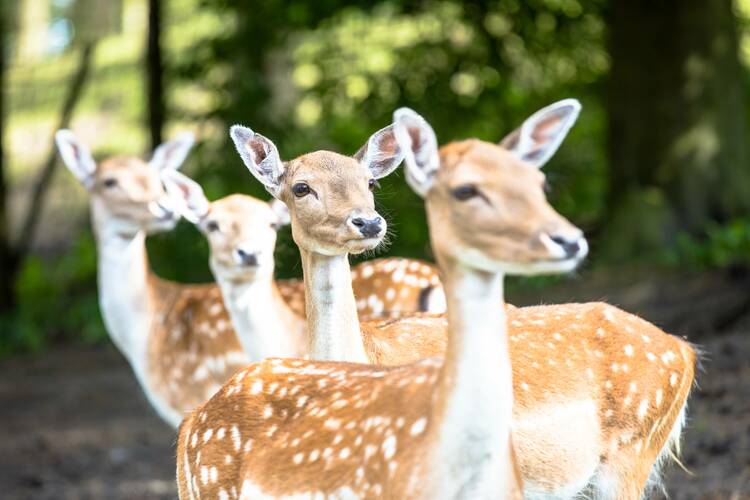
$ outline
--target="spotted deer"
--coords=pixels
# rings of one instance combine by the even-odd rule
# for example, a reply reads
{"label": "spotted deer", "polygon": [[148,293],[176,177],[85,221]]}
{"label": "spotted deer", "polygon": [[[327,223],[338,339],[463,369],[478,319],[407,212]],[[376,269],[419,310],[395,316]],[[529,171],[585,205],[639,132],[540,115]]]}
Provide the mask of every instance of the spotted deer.
{"label": "spotted deer", "polygon": [[[660,468],[666,459],[678,452],[687,399],[694,380],[696,353],[687,342],[666,333],[644,320],[602,302],[521,308],[508,310],[514,400],[513,417],[513,437],[527,498],[555,498],[590,497],[616,500],[641,498],[648,486],[657,485]],[[450,195],[478,211],[503,211],[507,213],[505,248],[523,253],[525,245],[522,235],[536,231],[535,243],[564,259],[566,255],[586,252],[585,240],[559,234],[539,222],[535,214],[551,210],[543,201],[544,177],[539,170],[552,156],[579,115],[580,103],[569,98],[539,110],[498,145],[472,140],[451,143],[438,150],[434,131],[421,116],[405,108],[394,113],[397,140],[405,155],[407,181],[416,191],[426,197],[430,228],[444,221],[459,221],[463,215],[448,204]],[[473,228],[475,241],[462,255],[481,266],[485,256],[475,250],[483,244],[484,230],[455,224],[466,231],[467,240]],[[518,264],[506,263],[507,272],[516,272]],[[462,240],[445,238],[447,244],[461,245]],[[442,182],[446,188],[435,189]]]}
{"label": "spotted deer", "polygon": [[67,129],[56,132],[56,142],[64,163],[89,192],[92,223],[97,245],[99,305],[108,334],[130,364],[149,402],[163,420],[176,427],[186,412],[206,400],[237,370],[248,362],[236,337],[225,309],[216,305],[221,301],[219,289],[212,285],[184,285],[160,279],[150,270],[145,245],[146,234],[171,230],[180,218],[174,202],[163,189],[159,172],[177,169],[184,161],[194,142],[189,133],[158,147],[149,163],[131,156],[115,156],[97,164],[86,146]]}
{"label": "spotted deer", "polygon": [[[259,277],[273,279],[273,257],[277,230],[288,223],[288,211],[283,202],[276,200],[266,203],[247,195],[234,194],[211,203],[206,197],[200,185],[180,172],[167,169],[161,179],[176,201],[184,218],[194,224],[208,239],[211,252],[210,265],[214,277],[224,291],[226,297],[237,297],[243,292],[232,287],[240,288]],[[363,262],[353,267],[351,276],[359,316],[367,319],[394,317],[422,312],[439,313],[445,311],[445,299],[437,268],[429,263],[414,259],[390,257]],[[301,317],[305,315],[304,286],[300,279],[276,280],[273,286],[273,295],[284,300],[292,312]]]}
{"label": "spotted deer", "polygon": [[[658,467],[677,445],[684,416],[685,402],[692,382],[695,354],[688,345],[640,319],[605,304],[595,303],[515,309],[508,310],[515,400],[513,411],[514,440],[529,497],[569,498],[588,488],[602,498],[637,498],[649,473],[656,475]],[[568,100],[541,110],[526,121],[522,127],[503,141],[502,146],[517,160],[539,167],[554,153],[575,119],[580,105]],[[424,330],[441,331],[441,326],[415,318],[416,328],[392,338],[390,348],[377,360],[384,363],[405,362],[431,354],[423,346]],[[653,366],[633,368],[640,354]],[[559,433],[561,426],[588,432]],[[501,166],[507,159],[501,156],[493,160]],[[585,365],[585,369],[571,370],[574,364]],[[434,136],[428,125],[424,137]],[[550,380],[555,382],[554,387],[546,387]],[[646,349],[638,351],[639,341]],[[425,153],[422,147],[415,156]]]}
{"label": "spotted deer", "polygon": [[[521,490],[511,442],[512,383],[502,285],[504,273],[564,272],[573,268],[586,253],[582,234],[548,206],[537,181],[528,186],[531,194],[516,202],[528,205],[526,225],[509,225],[508,215],[489,204],[482,206],[463,195],[476,182],[487,186],[482,195],[502,203],[504,194],[493,165],[438,170],[436,164],[421,186],[426,199],[432,246],[444,275],[448,309],[448,344],[444,363],[432,358],[407,365],[391,367],[317,361],[274,359],[252,365],[235,376],[221,391],[184,421],[179,433],[177,461],[180,498],[287,498],[517,498]],[[320,151],[283,164],[271,141],[246,129],[232,128],[233,138],[250,171],[290,208],[293,235],[302,255],[310,331],[329,329],[358,331],[345,253],[376,245],[385,228],[366,189],[372,178],[387,174],[400,162],[400,154],[392,125],[375,135],[355,160]],[[570,243],[567,248],[546,244],[553,236]],[[412,162],[410,168],[426,171]]]}

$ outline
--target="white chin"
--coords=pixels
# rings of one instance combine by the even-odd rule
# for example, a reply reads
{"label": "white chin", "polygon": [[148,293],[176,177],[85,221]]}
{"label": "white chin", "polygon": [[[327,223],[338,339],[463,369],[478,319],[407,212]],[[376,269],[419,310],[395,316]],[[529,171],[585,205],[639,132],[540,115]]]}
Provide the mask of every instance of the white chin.
{"label": "white chin", "polygon": [[366,238],[368,239],[357,240],[349,242],[348,247],[348,253],[357,254],[377,248],[381,242],[381,238]]}
{"label": "white chin", "polygon": [[511,275],[525,275],[556,274],[569,272],[575,269],[581,261],[583,257],[576,257],[568,259],[564,259],[544,260],[526,263],[496,261],[475,250],[470,250],[462,259],[465,265],[489,272],[500,272]]}
{"label": "white chin", "polygon": [[545,261],[539,261],[531,263],[519,264],[505,264],[507,274],[526,275],[555,274],[560,274],[569,272],[575,269],[582,260],[579,258],[570,258],[572,259]]}

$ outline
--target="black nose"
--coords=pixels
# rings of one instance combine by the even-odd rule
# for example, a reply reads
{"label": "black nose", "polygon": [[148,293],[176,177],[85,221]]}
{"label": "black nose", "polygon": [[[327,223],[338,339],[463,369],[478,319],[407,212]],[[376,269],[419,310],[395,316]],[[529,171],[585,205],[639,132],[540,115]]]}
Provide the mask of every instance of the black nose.
{"label": "black nose", "polygon": [[379,235],[382,229],[382,220],[379,216],[373,219],[366,219],[359,217],[358,218],[354,218],[350,221],[354,226],[358,228],[360,232],[364,237],[369,238],[375,237]]}
{"label": "black nose", "polygon": [[580,250],[580,245],[578,239],[574,240],[570,240],[563,236],[551,236],[550,239],[555,243],[561,246],[565,252],[568,258],[572,257],[578,254]]}
{"label": "black nose", "polygon": [[244,265],[251,266],[256,266],[258,263],[258,259],[257,254],[253,253],[249,253],[242,249],[237,249],[236,251],[241,260]]}

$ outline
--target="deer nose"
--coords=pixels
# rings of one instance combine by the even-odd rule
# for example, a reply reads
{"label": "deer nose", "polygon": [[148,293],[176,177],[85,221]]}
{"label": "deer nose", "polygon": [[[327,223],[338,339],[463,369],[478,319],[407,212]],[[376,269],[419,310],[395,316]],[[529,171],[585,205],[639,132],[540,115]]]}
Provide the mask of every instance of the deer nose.
{"label": "deer nose", "polygon": [[583,236],[579,234],[575,235],[567,235],[558,234],[549,236],[550,240],[561,248],[565,254],[565,258],[584,257],[588,250],[587,242]]}
{"label": "deer nose", "polygon": [[237,248],[235,251],[236,256],[237,256],[239,261],[244,265],[249,266],[258,266],[258,257],[257,252],[249,252],[241,248]]}
{"label": "deer nose", "polygon": [[372,238],[378,236],[382,230],[382,218],[378,216],[372,219],[367,219],[360,217],[352,218],[350,221],[353,226],[358,229],[363,236],[367,238]]}

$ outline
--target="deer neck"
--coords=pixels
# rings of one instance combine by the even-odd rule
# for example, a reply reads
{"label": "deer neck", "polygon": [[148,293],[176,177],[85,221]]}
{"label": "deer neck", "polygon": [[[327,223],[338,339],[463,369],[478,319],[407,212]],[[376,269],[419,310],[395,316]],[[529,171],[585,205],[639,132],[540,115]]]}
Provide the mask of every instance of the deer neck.
{"label": "deer neck", "polygon": [[117,347],[133,364],[145,358],[148,345],[148,339],[153,312],[151,302],[153,294],[145,243],[146,235],[144,231],[124,226],[114,218],[108,216],[106,209],[92,201],[92,217],[98,252],[98,276],[99,304],[105,325],[110,336]]}
{"label": "deer neck", "polygon": [[361,334],[352,284],[351,273],[347,254],[331,256],[300,249],[304,278],[307,321],[309,336],[309,358],[317,360],[331,360],[368,363]]}
{"label": "deer neck", "polygon": [[250,362],[256,362],[268,357],[304,357],[307,350],[304,322],[286,304],[277,288],[271,271],[269,276],[255,277],[251,280],[236,281],[223,279],[217,280],[232,321],[243,349],[248,356]]}
{"label": "deer neck", "polygon": [[483,498],[484,488],[506,490],[513,481],[512,475],[502,475],[500,471],[513,471],[510,444],[512,401],[512,377],[509,356],[503,293],[503,276],[498,273],[479,272],[454,262],[447,266],[443,265],[449,324],[449,337],[445,360],[439,378],[432,414],[435,421],[430,431],[431,447],[436,481],[451,481],[438,487],[448,490],[459,488],[455,493],[462,498]]}

